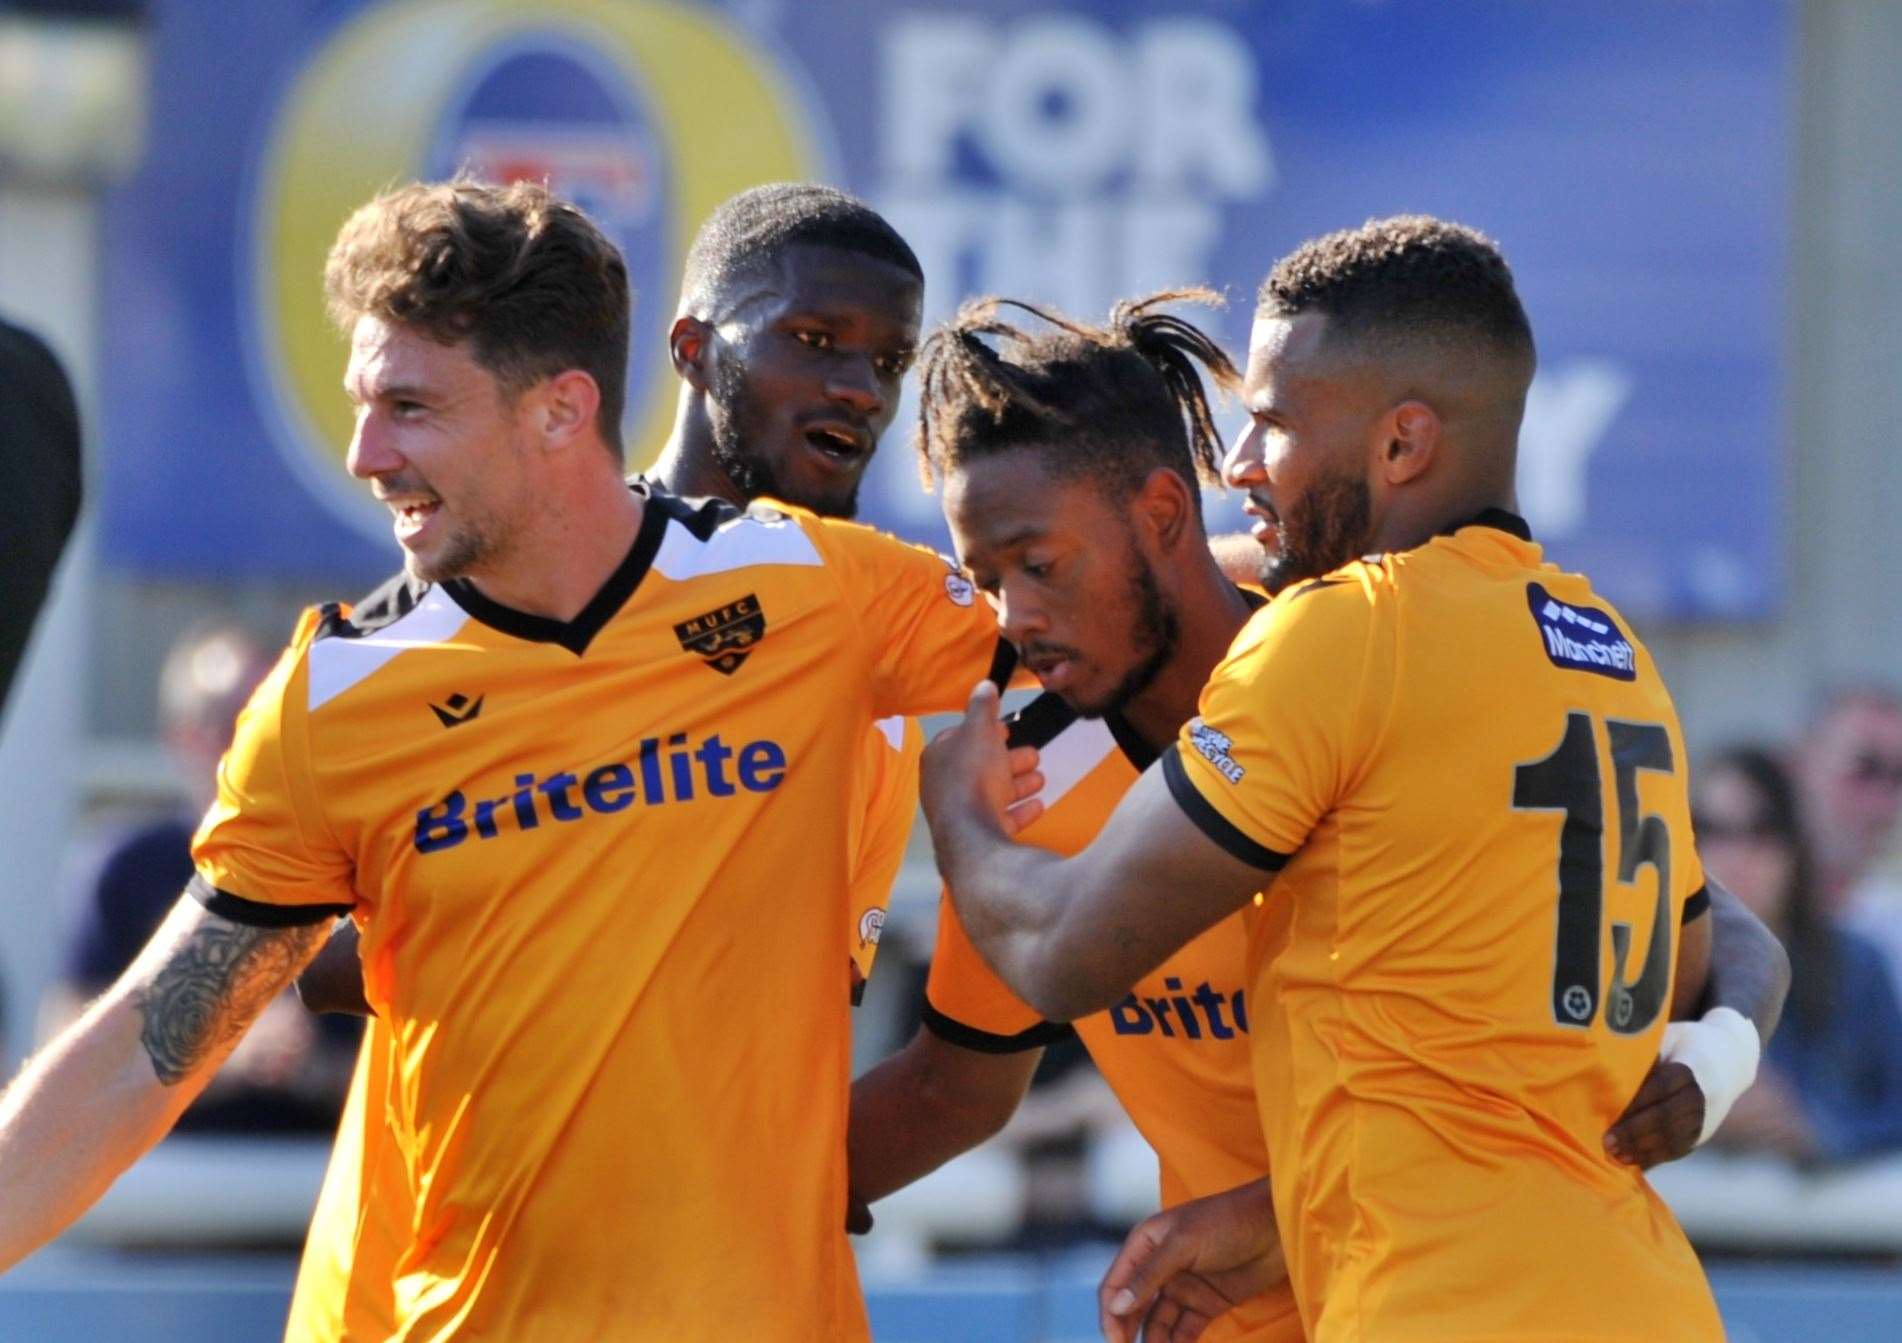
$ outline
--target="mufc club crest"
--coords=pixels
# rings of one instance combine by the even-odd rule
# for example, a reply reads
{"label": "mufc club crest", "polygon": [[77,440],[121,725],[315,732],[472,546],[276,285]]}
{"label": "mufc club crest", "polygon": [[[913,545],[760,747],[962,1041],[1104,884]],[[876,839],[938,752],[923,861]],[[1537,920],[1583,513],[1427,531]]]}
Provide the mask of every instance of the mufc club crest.
{"label": "mufc club crest", "polygon": [[724,675],[731,675],[742,665],[766,631],[766,620],[755,594],[748,595],[674,626],[675,632],[683,649],[701,657],[707,666]]}

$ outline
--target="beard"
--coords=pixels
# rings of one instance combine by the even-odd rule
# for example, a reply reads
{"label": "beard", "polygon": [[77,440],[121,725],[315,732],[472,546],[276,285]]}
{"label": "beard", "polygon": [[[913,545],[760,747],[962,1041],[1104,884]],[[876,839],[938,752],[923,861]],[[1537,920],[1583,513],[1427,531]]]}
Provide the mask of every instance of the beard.
{"label": "beard", "polygon": [[856,516],[860,477],[827,493],[807,494],[788,484],[785,472],[757,446],[769,440],[769,418],[754,396],[738,359],[717,358],[708,398],[713,457],[736,490],[748,500],[764,495],[807,508],[822,516],[849,519]]}
{"label": "beard", "polygon": [[471,529],[463,529],[448,537],[436,554],[426,557],[405,551],[405,571],[414,579],[423,583],[437,583],[466,576],[491,555],[493,548],[485,537]]}
{"label": "beard", "polygon": [[1129,634],[1129,647],[1139,653],[1138,660],[1106,695],[1094,703],[1073,702],[1072,707],[1085,718],[1099,718],[1119,711],[1151,685],[1176,652],[1180,638],[1180,624],[1174,611],[1165,603],[1152,567],[1131,542],[1130,553],[1129,591],[1134,613]]}
{"label": "beard", "polygon": [[1281,515],[1277,550],[1264,558],[1260,572],[1261,584],[1272,597],[1292,584],[1317,578],[1366,553],[1371,542],[1371,493],[1365,479],[1345,474],[1321,478]]}
{"label": "beard", "polygon": [[[501,519],[475,509],[471,501],[464,500],[455,515],[442,518],[449,526],[431,554],[420,555],[404,547],[403,555],[405,573],[419,582],[434,583],[467,576],[474,569],[494,559],[502,549],[502,539],[508,532]],[[419,474],[388,479],[383,487],[385,493],[435,494],[434,489]],[[447,508],[440,495],[436,495],[439,509]]]}

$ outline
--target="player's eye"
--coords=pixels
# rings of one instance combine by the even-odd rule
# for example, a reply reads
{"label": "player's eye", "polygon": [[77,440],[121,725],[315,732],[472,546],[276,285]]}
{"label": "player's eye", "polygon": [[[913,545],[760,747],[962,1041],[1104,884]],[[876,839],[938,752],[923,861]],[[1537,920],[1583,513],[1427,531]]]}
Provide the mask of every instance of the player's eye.
{"label": "player's eye", "polygon": [[794,337],[803,344],[816,350],[830,350],[834,343],[831,333],[809,329],[800,329],[793,332]]}
{"label": "player's eye", "polygon": [[426,409],[421,402],[410,400],[398,400],[392,403],[392,411],[399,418],[415,418],[423,413]]}
{"label": "player's eye", "polygon": [[1049,578],[1054,566],[1054,561],[1032,561],[1026,560],[1021,566],[1024,573],[1034,579],[1043,580]]}
{"label": "player's eye", "polygon": [[1000,588],[997,578],[993,575],[966,570],[967,575],[975,588],[980,592],[988,596],[995,596]]}
{"label": "player's eye", "polygon": [[912,352],[906,351],[901,353],[882,356],[875,362],[882,375],[895,379],[902,378],[912,363]]}

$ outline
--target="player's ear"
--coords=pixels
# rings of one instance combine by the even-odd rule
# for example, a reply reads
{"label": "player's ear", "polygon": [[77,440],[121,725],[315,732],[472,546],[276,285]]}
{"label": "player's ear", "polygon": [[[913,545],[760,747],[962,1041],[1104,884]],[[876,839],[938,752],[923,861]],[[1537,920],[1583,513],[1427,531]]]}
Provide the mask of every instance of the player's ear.
{"label": "player's ear", "polygon": [[1194,530],[1197,501],[1192,487],[1175,471],[1165,467],[1153,468],[1131,500],[1130,507],[1133,515],[1154,540],[1160,551],[1168,551],[1184,541]]}
{"label": "player's ear", "polygon": [[1434,463],[1441,443],[1442,423],[1436,412],[1424,402],[1410,400],[1398,405],[1389,415],[1389,430],[1378,468],[1389,486],[1397,486],[1418,478]]}
{"label": "player's ear", "polygon": [[676,319],[669,333],[670,360],[677,375],[695,390],[704,393],[712,389],[712,366],[713,330],[706,321],[690,315],[682,315]]}
{"label": "player's ear", "polygon": [[563,447],[587,435],[594,426],[601,402],[599,387],[592,375],[583,370],[570,368],[549,378],[535,390],[534,422],[548,447]]}

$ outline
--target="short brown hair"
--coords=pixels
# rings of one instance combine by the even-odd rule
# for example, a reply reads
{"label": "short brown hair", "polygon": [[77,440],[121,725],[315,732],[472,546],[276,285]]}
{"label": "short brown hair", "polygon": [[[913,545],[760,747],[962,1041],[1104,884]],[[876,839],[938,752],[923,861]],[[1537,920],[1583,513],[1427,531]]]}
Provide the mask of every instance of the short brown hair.
{"label": "short brown hair", "polygon": [[618,457],[629,345],[630,297],[626,266],[619,250],[584,213],[538,184],[524,181],[501,187],[460,179],[441,183],[415,183],[384,193],[356,210],[342,228],[326,260],[325,292],[331,317],[345,331],[365,314],[417,330],[446,345],[469,341],[474,358],[513,396],[540,380],[574,367],[592,375],[601,392],[596,426]]}
{"label": "short brown hair", "polygon": [[1529,367],[1536,357],[1532,333],[1509,267],[1492,239],[1471,228],[1422,214],[1383,218],[1307,241],[1276,264],[1259,290],[1257,317],[1291,317],[1315,310],[1328,316],[1330,333],[1351,338],[1425,336],[1481,339]]}

